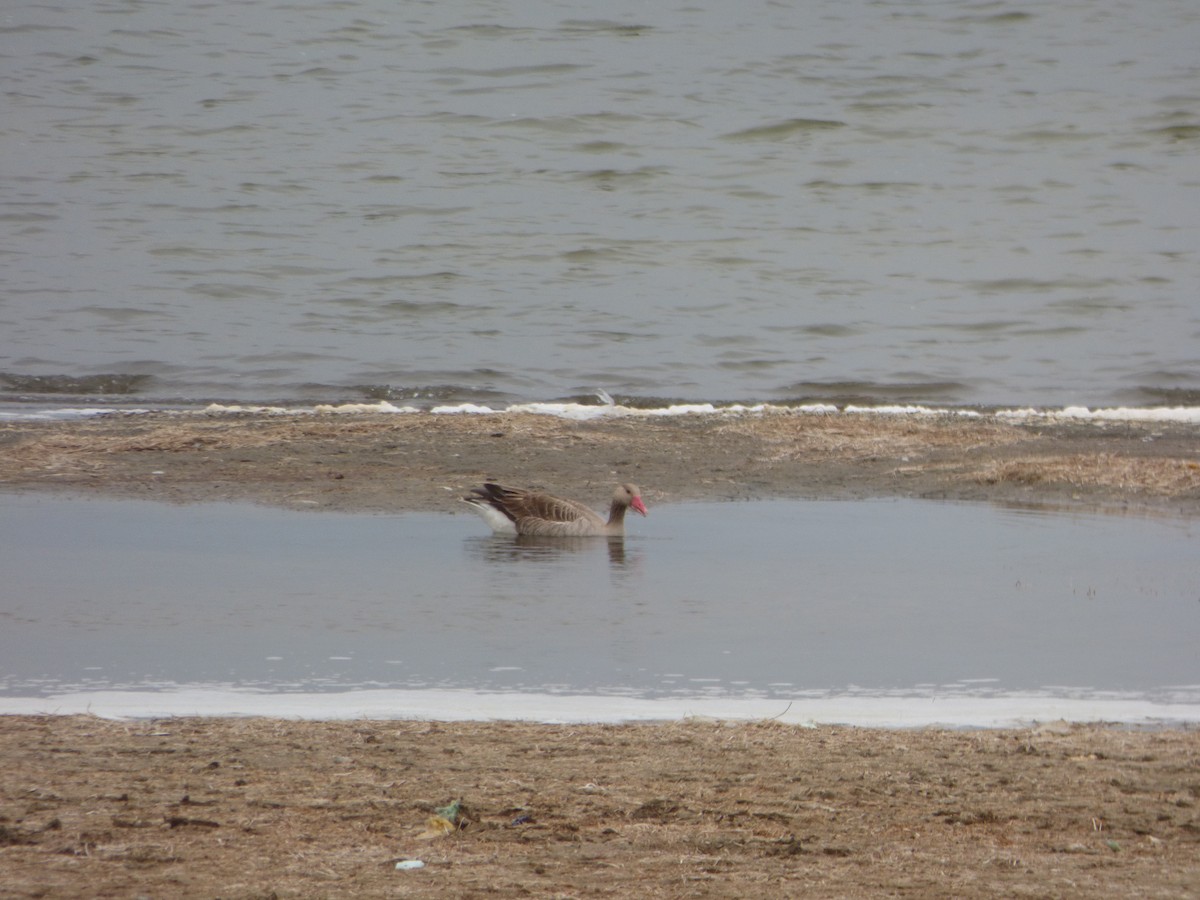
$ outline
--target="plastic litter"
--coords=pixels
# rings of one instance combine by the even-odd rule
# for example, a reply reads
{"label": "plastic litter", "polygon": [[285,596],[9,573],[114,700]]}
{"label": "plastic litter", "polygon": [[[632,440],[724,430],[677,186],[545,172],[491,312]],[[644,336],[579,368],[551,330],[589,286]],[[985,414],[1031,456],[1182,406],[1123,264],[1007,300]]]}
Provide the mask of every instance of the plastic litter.
{"label": "plastic litter", "polygon": [[417,835],[418,839],[426,840],[441,837],[466,827],[467,820],[460,800],[456,800],[446,806],[434,809],[435,814],[427,819],[425,830]]}

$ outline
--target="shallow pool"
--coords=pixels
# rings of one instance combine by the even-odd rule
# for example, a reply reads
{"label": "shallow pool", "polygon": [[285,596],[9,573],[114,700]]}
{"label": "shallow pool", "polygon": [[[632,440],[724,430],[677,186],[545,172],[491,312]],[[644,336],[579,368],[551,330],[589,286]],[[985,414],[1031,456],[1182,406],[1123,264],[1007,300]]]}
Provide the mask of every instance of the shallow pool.
{"label": "shallow pool", "polygon": [[658,506],[621,541],[534,542],[492,537],[472,514],[344,515],[222,504],[180,506],[148,502],[0,495],[0,712],[18,699],[191,689],[291,696],[382,690],[493,697],[501,716],[506,697],[557,697],[566,710],[609,698],[606,708],[663,701],[754,700],[765,714],[816,699],[875,698],[877,706],[909,701],[982,703],[1024,696],[1061,701],[1133,700],[1183,709],[1200,701],[1200,557],[1196,522],[1177,519],[1075,514],[917,501],[720,503]]}

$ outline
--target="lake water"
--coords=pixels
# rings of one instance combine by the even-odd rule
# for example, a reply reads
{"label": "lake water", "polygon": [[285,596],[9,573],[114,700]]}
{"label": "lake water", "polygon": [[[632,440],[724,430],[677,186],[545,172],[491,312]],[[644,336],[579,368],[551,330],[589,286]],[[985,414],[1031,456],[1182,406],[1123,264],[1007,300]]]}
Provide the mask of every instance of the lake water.
{"label": "lake water", "polygon": [[227,402],[304,404],[381,400],[419,405],[545,401],[606,391],[620,401],[906,403],[945,405],[1200,405],[1200,66],[1200,7],[1192,0],[1075,0],[1039,5],[821,0],[810,3],[471,3],[201,4],[98,0],[11,5],[0,13],[3,290],[0,294],[0,402],[13,406],[116,402],[153,407]]}
{"label": "lake water", "polygon": [[7,495],[0,506],[0,561],[5,599],[0,612],[0,711],[63,711],[471,717],[660,718],[696,712],[861,722],[986,724],[1050,717],[1155,720],[1200,720],[1200,574],[1194,521],[1074,514],[916,501],[707,503],[656,507],[624,540],[527,543],[491,536],[473,514],[343,515],[235,505],[176,505]]}

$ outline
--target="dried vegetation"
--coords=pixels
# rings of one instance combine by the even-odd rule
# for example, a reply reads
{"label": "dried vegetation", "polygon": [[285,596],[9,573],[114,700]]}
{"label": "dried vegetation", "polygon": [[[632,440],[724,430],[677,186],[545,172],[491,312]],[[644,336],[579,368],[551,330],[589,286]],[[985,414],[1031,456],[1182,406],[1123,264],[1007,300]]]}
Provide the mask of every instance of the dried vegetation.
{"label": "dried vegetation", "polygon": [[[5,896],[50,898],[88,896],[355,897],[569,897],[924,896],[1189,897],[1200,889],[1200,783],[1196,778],[1200,735],[1191,731],[1136,732],[1100,727],[1055,725],[1013,732],[889,731],[700,721],[655,725],[556,726],[506,723],[302,722],[260,719],[112,722],[83,717],[4,717],[0,727],[0,862]],[[454,799],[463,801],[464,828],[429,834],[430,815]],[[425,868],[398,872],[396,861],[420,858]]]}
{"label": "dried vegetation", "polygon": [[833,498],[905,496],[1112,507],[1132,504],[1187,514],[1200,514],[1200,434],[1190,426],[1090,425],[1022,425],[986,417],[793,414],[729,417],[718,415],[574,422],[537,415],[182,415],[162,413],[63,423],[0,422],[0,485],[12,489],[51,487],[178,500],[235,499],[339,509],[427,510],[452,508],[454,496],[482,478],[494,478],[602,500],[613,480],[635,479],[655,502],[790,497]]}

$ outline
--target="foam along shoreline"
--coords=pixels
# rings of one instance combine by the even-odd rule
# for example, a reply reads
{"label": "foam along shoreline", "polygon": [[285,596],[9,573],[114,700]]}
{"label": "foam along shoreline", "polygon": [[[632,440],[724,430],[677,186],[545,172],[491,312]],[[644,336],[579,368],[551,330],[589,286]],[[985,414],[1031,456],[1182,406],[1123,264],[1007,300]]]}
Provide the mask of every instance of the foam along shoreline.
{"label": "foam along shoreline", "polygon": [[[696,718],[737,721],[768,720],[797,725],[838,725],[887,729],[933,727],[956,728],[1002,728],[1027,726],[1035,722],[1058,721],[1165,727],[1179,727],[1200,722],[1200,702],[1166,703],[1134,696],[1100,695],[1075,698],[1036,692],[989,696],[963,694],[910,696],[835,694],[797,699],[697,697],[654,699],[589,695],[478,692],[465,690],[402,690],[380,689],[343,692],[279,693],[201,685],[166,691],[103,691],[68,693],[42,697],[0,697],[0,715],[91,715],[108,719],[148,719],[178,717],[263,717],[308,720],[353,720],[509,721],[562,724],[656,722]],[[1184,692],[1194,698],[1195,689]]]}
{"label": "foam along shoreline", "polygon": [[187,416],[257,415],[280,416],[392,414],[473,415],[532,414],[577,421],[611,418],[650,418],[661,417],[786,415],[790,414],[911,416],[915,417],[946,416],[983,419],[990,416],[1008,422],[1120,422],[1200,424],[1200,407],[1098,407],[1072,406],[1050,409],[1027,407],[1002,408],[991,411],[964,408],[915,405],[839,405],[820,403],[795,405],[690,403],[646,408],[609,403],[537,402],[514,404],[499,408],[471,403],[436,406],[426,409],[380,401],[371,403],[323,404],[297,407],[211,404],[195,409],[182,408],[54,407],[37,410],[0,410],[0,421],[71,421],[114,415],[130,416],[156,414]]}

